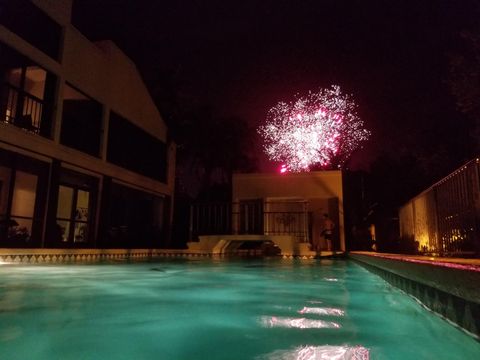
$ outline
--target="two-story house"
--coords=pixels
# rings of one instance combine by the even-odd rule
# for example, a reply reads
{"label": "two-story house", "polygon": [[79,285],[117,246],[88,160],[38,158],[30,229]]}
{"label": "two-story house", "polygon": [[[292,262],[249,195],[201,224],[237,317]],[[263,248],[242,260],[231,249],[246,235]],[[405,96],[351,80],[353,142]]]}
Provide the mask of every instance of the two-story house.
{"label": "two-story house", "polygon": [[169,139],[167,127],[148,92],[134,63],[111,41],[91,42],[71,24],[72,0],[0,0],[0,247],[69,248],[122,248],[141,247],[155,248],[167,246],[171,221],[174,180],[175,146]]}

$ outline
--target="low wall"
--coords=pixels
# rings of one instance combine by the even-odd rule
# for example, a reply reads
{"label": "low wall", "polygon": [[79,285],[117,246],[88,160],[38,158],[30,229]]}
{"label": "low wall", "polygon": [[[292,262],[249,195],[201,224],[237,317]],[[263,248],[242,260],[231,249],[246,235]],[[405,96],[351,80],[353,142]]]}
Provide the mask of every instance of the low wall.
{"label": "low wall", "polygon": [[480,339],[480,266],[473,261],[435,259],[426,257],[407,256],[390,254],[382,254],[362,252],[350,252],[349,257],[359,262],[372,272],[377,274],[394,286],[404,291],[415,298],[432,311],[449,320],[473,335]]}

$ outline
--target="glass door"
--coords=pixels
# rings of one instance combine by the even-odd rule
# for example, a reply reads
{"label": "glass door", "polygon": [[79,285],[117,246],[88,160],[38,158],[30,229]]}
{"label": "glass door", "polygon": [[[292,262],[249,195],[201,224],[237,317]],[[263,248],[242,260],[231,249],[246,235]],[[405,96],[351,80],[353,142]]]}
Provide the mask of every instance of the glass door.
{"label": "glass door", "polygon": [[8,237],[9,241],[16,243],[24,243],[29,242],[31,237],[35,206],[37,187],[38,176],[36,175],[17,170],[15,173],[15,181],[10,216],[10,223],[11,221]]}
{"label": "glass door", "polygon": [[7,230],[8,232],[10,222],[7,216],[8,211],[9,191],[11,179],[11,169],[6,167],[0,166],[0,239],[3,243],[7,235]]}
{"label": "glass door", "polygon": [[89,239],[88,240],[89,227],[90,191],[66,185],[60,185],[58,198],[56,222],[61,241],[65,243],[76,244],[87,243]]}

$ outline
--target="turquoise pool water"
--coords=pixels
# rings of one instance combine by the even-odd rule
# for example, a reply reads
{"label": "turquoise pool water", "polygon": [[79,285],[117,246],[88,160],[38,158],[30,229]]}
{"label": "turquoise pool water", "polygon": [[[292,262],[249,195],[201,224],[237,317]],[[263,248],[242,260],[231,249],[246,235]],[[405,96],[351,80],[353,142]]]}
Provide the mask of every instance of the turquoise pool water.
{"label": "turquoise pool water", "polygon": [[413,300],[354,262],[340,261],[265,260],[253,261],[175,260],[144,263],[89,265],[0,265],[0,359],[63,359],[223,359],[419,359],[480,359],[480,343],[421,307]]}

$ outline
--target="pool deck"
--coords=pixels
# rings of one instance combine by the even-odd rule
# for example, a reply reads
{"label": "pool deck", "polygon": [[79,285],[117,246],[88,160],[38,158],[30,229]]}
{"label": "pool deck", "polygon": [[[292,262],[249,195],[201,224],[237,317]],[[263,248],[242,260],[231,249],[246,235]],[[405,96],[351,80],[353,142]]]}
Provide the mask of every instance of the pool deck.
{"label": "pool deck", "polygon": [[366,264],[397,275],[402,277],[440,290],[476,303],[480,304],[480,270],[479,261],[474,259],[449,259],[415,256],[366,252],[350,252],[349,257]]}
{"label": "pool deck", "polygon": [[348,256],[362,264],[370,271],[377,274],[393,285],[411,295],[426,307],[457,325],[480,340],[480,259],[446,258],[365,252],[350,252]]}
{"label": "pool deck", "polygon": [[383,253],[360,251],[353,251],[349,254],[355,254],[371,256],[382,258],[395,260],[415,263],[419,263],[430,264],[436,266],[440,266],[476,271],[480,271],[480,259],[454,258],[442,257],[438,257],[415,255],[394,254],[388,253]]}

